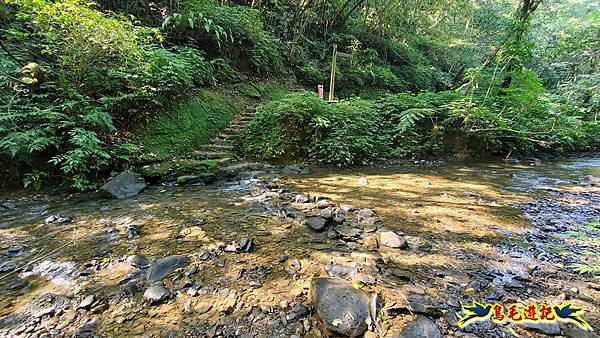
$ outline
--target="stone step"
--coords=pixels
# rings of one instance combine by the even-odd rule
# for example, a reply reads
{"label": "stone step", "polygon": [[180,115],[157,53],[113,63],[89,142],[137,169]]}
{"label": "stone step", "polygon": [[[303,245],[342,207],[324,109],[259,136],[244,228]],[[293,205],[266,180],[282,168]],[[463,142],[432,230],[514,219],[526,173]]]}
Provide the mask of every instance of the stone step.
{"label": "stone step", "polygon": [[216,137],[218,138],[214,139],[212,143],[216,145],[228,146],[229,147],[233,148],[235,144],[234,143],[233,141],[229,139],[224,139]]}
{"label": "stone step", "polygon": [[230,158],[231,154],[227,152],[215,151],[202,151],[196,150],[198,151],[194,151],[195,155],[203,159],[213,159]]}
{"label": "stone step", "polygon": [[208,144],[201,147],[200,151],[207,151],[226,152],[230,152],[234,149],[232,145],[226,145],[214,143],[210,144]]}
{"label": "stone step", "polygon": [[238,134],[242,131],[242,128],[236,127],[228,127],[222,131],[223,134],[227,134],[231,135]]}

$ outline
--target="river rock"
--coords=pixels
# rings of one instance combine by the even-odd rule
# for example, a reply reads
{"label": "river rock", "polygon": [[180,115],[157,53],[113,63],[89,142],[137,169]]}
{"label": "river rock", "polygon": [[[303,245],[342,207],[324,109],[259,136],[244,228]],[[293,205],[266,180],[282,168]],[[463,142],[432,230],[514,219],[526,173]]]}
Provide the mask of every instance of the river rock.
{"label": "river rock", "polygon": [[177,184],[182,185],[189,184],[193,184],[197,183],[202,182],[202,178],[198,176],[192,175],[185,175],[181,176],[178,176],[176,180]]}
{"label": "river rock", "polygon": [[243,238],[238,241],[235,241],[228,245],[223,249],[226,252],[236,252],[238,253],[249,252],[252,248],[253,243],[252,238],[246,237],[248,238]]}
{"label": "river rock", "polygon": [[312,279],[311,286],[311,293],[313,305],[325,328],[329,331],[351,337],[356,337],[361,335],[367,330],[367,324],[366,322],[370,315],[369,310],[369,298],[366,293],[353,287],[346,282],[339,279],[318,277]]}
{"label": "river rock", "polygon": [[146,268],[150,265],[150,261],[146,258],[144,256],[138,255],[132,255],[127,257],[126,262],[135,267],[142,269],[142,268]]}
{"label": "river rock", "polygon": [[12,290],[19,290],[27,286],[29,283],[30,282],[25,279],[21,278],[16,278],[16,280],[9,285],[9,288]]}
{"label": "river rock", "polygon": [[322,230],[326,227],[327,221],[325,218],[318,216],[310,216],[305,219],[304,222],[307,225],[312,229],[317,231],[321,231]]}
{"label": "river rock", "polygon": [[357,214],[360,220],[369,218],[376,217],[376,215],[374,211],[370,209],[360,209]]}
{"label": "river rock", "polygon": [[170,256],[158,259],[152,262],[148,270],[147,277],[147,283],[153,283],[162,280],[178,268],[182,268],[190,263],[190,259],[185,256],[176,255],[178,256]]}
{"label": "river rock", "polygon": [[16,265],[14,263],[10,262],[4,262],[0,263],[0,273],[4,273],[14,271],[12,270],[16,269]]}
{"label": "river rock", "polygon": [[394,338],[420,338],[424,337],[431,338],[442,338],[442,335],[437,325],[430,319],[424,316],[418,315],[415,319],[410,322],[403,328],[401,332],[397,334]]}
{"label": "river rock", "polygon": [[333,209],[331,208],[325,208],[320,212],[320,216],[328,221],[331,221],[333,218]]}
{"label": "river rock", "polygon": [[324,268],[326,272],[327,272],[329,276],[338,278],[343,279],[347,279],[354,276],[357,272],[357,268],[356,264],[342,265],[344,264],[327,264]]}
{"label": "river rock", "polygon": [[114,198],[121,199],[133,196],[138,194],[145,189],[147,185],[143,179],[131,173],[127,172],[122,172],[122,173],[111,179],[104,185],[100,189],[108,193],[114,197]]}
{"label": "river rock", "polygon": [[382,245],[393,248],[405,249],[408,247],[406,239],[402,237],[391,231],[383,231],[385,232],[381,232],[379,242]]}
{"label": "river rock", "polygon": [[555,322],[543,322],[541,321],[537,322],[523,321],[518,324],[529,330],[537,331],[543,333],[547,335],[560,335],[561,331],[559,323]]}
{"label": "river rock", "polygon": [[164,286],[163,282],[156,282],[147,289],[144,293],[143,298],[151,303],[156,303],[160,302],[165,299],[168,295],[168,291]]}
{"label": "river rock", "polygon": [[95,300],[95,296],[92,294],[90,295],[89,295],[85,298],[78,304],[77,309],[88,309],[93,304]]}
{"label": "river rock", "polygon": [[300,303],[295,305],[291,312],[287,315],[287,320],[291,321],[307,316],[310,312],[310,311],[307,307]]}
{"label": "river rock", "polygon": [[297,203],[309,203],[310,201],[310,197],[308,195],[302,194],[298,194],[297,196],[296,194],[295,201]]}
{"label": "river rock", "polygon": [[73,218],[69,217],[64,217],[59,214],[55,214],[57,215],[52,215],[45,218],[44,222],[46,223],[44,224],[65,224],[73,222]]}
{"label": "river rock", "polygon": [[11,201],[7,201],[1,205],[4,209],[15,209],[17,208],[17,204]]}

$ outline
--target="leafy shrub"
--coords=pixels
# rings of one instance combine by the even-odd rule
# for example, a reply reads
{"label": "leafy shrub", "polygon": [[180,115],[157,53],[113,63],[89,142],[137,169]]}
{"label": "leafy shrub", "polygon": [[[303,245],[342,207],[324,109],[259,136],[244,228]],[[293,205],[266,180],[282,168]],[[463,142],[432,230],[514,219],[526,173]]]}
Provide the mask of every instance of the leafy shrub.
{"label": "leafy shrub", "polygon": [[313,86],[320,84],[324,84],[327,80],[325,73],[319,66],[316,62],[312,61],[308,61],[299,67],[296,72],[298,78],[302,83]]}
{"label": "leafy shrub", "polygon": [[306,158],[309,154],[307,146],[313,133],[314,123],[322,116],[328,108],[326,103],[313,93],[307,92],[288,94],[284,99],[273,101],[257,109],[257,113],[248,125],[246,133],[242,139],[243,151],[260,160],[285,161],[292,161]]}
{"label": "leafy shrub", "polygon": [[312,141],[310,147],[310,159],[321,162],[339,165],[367,164],[379,159],[386,150],[387,141],[381,117],[377,110],[373,109],[372,103],[361,100],[354,100],[329,106],[324,115],[319,117],[315,121],[316,128],[313,133]]}
{"label": "leafy shrub", "polygon": [[245,152],[258,159],[280,161],[293,161],[305,159],[326,163],[345,165],[371,162],[379,156],[385,145],[385,139],[379,136],[381,120],[368,101],[353,101],[332,105],[327,104],[313,93],[304,92],[290,94],[283,99],[271,102],[259,108],[256,115],[250,123],[242,143]]}
{"label": "leafy shrub", "polygon": [[243,6],[221,6],[212,1],[201,1],[199,2],[188,2],[184,4],[184,9],[179,13],[175,13],[166,18],[163,25],[168,35],[176,41],[185,42],[190,40],[205,50],[218,50],[220,54],[235,55],[237,60],[243,60],[248,55],[254,69],[259,75],[272,75],[277,74],[281,71],[282,65],[281,57],[276,47],[277,43],[273,35],[264,28],[259,11]]}
{"label": "leafy shrub", "polygon": [[[215,82],[213,62],[206,62],[199,50],[184,47],[167,50],[155,45],[163,40],[158,30],[138,26],[131,18],[115,14],[99,12],[90,4],[77,0],[55,2],[42,0],[11,0],[8,18],[3,31],[6,44],[18,57],[1,50],[0,57],[0,96],[3,114],[0,115],[0,157],[11,159],[12,173],[25,175],[25,183],[31,186],[39,186],[42,179],[53,176],[59,171],[79,190],[93,187],[92,180],[106,170],[124,165],[129,159],[129,146],[117,144],[120,139],[107,136],[116,132],[113,120],[120,126],[138,123],[148,117],[155,107],[160,106],[187,88]],[[25,67],[17,63],[19,59],[28,61]]]}

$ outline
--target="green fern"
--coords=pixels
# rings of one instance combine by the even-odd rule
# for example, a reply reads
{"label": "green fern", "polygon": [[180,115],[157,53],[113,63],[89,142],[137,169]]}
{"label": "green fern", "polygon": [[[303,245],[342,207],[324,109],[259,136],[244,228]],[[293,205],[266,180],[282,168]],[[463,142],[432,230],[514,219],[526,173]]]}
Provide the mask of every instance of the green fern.
{"label": "green fern", "polygon": [[600,278],[600,255],[596,255],[596,262],[593,264],[578,263],[572,264],[569,266],[572,268],[577,272],[581,274],[585,274],[596,275],[593,277],[598,278]]}
{"label": "green fern", "polygon": [[404,111],[400,114],[399,121],[394,130],[398,133],[403,133],[413,127],[423,118],[430,115],[434,110],[430,108],[413,108]]}

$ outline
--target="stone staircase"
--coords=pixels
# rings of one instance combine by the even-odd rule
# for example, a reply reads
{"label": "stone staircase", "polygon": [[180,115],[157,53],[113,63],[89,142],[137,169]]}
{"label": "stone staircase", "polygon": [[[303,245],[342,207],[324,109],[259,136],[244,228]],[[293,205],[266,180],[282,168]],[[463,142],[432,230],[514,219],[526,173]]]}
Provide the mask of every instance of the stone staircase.
{"label": "stone staircase", "polygon": [[194,152],[197,158],[216,160],[222,163],[230,162],[235,156],[235,137],[244,131],[247,125],[256,113],[256,107],[249,107],[242,113],[236,116],[225,129],[220,132],[211,142],[201,147]]}

